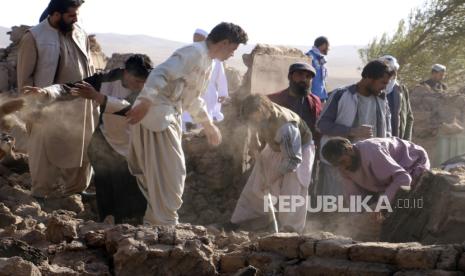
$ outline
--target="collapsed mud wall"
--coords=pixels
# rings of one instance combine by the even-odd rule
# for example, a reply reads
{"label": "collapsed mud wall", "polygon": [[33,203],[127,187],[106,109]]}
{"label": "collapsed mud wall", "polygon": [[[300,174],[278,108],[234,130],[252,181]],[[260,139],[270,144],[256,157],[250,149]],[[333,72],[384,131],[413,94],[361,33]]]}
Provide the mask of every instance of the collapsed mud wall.
{"label": "collapsed mud wall", "polygon": [[414,118],[413,137],[414,142],[424,147],[428,153],[433,166],[438,166],[443,162],[454,156],[465,153],[465,134],[464,130],[465,122],[465,94],[458,91],[451,91],[444,93],[440,93],[432,91],[422,86],[419,86],[412,90],[410,95]]}

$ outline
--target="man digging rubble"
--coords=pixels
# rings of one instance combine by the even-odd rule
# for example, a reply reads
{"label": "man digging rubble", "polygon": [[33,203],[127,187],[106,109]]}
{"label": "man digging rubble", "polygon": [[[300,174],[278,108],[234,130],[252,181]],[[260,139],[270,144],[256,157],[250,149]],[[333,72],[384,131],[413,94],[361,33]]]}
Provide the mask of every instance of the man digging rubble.
{"label": "man digging rubble", "polygon": [[191,44],[176,51],[164,62],[152,70],[143,89],[131,110],[127,112],[127,118],[132,127],[128,161],[131,173],[136,176],[140,187],[147,200],[148,204],[143,222],[155,225],[174,225],[178,223],[178,217],[177,210],[181,207],[186,173],[185,161],[181,143],[182,134],[181,123],[181,114],[185,109],[192,116],[194,123],[201,124],[208,141],[211,145],[218,145],[221,141],[221,134],[209,117],[202,95],[206,89],[209,80],[213,59],[225,60],[231,57],[239,45],[247,42],[247,35],[242,28],[234,24],[223,22],[213,28],[205,41]]}
{"label": "man digging rubble", "polygon": [[263,212],[268,193],[276,197],[283,196],[295,196],[303,200],[302,205],[289,212],[282,212],[278,210],[279,231],[294,232],[302,233],[305,227],[306,219],[308,187],[310,183],[315,152],[315,148],[312,139],[312,134],[306,123],[295,113],[288,109],[271,102],[266,96],[252,95],[243,100],[241,107],[241,117],[256,130],[258,135],[265,143],[263,149],[256,157],[255,165],[241,194],[230,221],[234,224],[246,225],[259,229],[267,226],[266,222],[267,214]]}

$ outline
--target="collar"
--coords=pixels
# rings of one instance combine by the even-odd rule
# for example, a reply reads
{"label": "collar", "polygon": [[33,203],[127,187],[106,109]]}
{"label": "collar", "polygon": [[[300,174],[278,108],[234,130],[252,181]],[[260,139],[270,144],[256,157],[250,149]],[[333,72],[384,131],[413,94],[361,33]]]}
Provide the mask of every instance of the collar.
{"label": "collar", "polygon": [[[357,88],[356,90],[357,84],[353,84],[353,85],[348,86],[346,89],[353,95],[357,93]],[[379,94],[381,95],[378,95],[379,98],[384,99],[386,98],[386,94],[384,91]]]}

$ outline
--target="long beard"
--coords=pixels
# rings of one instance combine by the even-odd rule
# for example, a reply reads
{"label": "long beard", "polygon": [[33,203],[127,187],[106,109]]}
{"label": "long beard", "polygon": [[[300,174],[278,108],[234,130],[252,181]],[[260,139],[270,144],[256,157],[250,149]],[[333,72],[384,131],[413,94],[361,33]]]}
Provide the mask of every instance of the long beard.
{"label": "long beard", "polygon": [[74,27],[74,23],[68,24],[62,19],[60,19],[59,23],[58,21],[58,26],[61,32],[65,34],[70,32],[73,31]]}
{"label": "long beard", "polygon": [[305,83],[301,82],[290,82],[290,89],[296,94],[301,96],[305,96],[309,94],[310,91],[308,86]]}

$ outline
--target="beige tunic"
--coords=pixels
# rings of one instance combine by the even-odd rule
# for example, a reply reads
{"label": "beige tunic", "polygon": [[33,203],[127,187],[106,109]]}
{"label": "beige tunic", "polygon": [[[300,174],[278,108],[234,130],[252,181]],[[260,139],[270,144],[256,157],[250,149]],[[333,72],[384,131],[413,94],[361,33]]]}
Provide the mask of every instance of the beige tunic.
{"label": "beige tunic", "polygon": [[131,127],[131,132],[128,162],[130,171],[137,179],[141,190],[147,199],[148,204],[146,214],[144,218],[145,222],[157,225],[173,225],[178,223],[178,217],[177,210],[181,207],[186,171],[184,156],[181,143],[182,132],[180,115],[183,109],[187,109],[197,123],[209,120],[202,94],[205,90],[210,76],[212,60],[208,55],[208,50],[205,42],[191,44],[178,50],[166,61],[155,68],[149,76],[144,88],[138,97],[147,99],[153,103],[148,113],[140,123]]}
{"label": "beige tunic", "polygon": [[[72,101],[60,102],[55,102],[48,105],[32,118],[28,124],[29,133],[28,142],[29,163],[32,181],[32,194],[39,197],[60,196],[81,192],[86,188],[90,180],[91,172],[90,165],[85,154],[98,116],[98,112],[89,101],[82,99],[77,99]],[[81,80],[92,73],[87,59],[72,39],[71,35],[64,35],[59,33],[60,45],[60,57],[58,66],[55,76],[55,83],[69,83]],[[28,32],[24,36],[21,42],[18,61],[18,87],[29,85],[34,86],[34,74],[37,69],[38,50],[33,35]],[[84,142],[83,137],[84,117],[85,125]]]}

